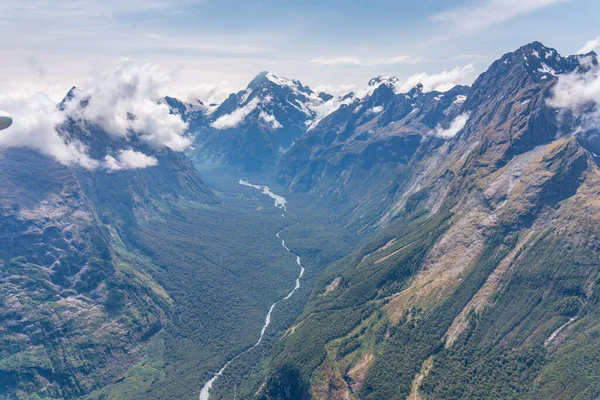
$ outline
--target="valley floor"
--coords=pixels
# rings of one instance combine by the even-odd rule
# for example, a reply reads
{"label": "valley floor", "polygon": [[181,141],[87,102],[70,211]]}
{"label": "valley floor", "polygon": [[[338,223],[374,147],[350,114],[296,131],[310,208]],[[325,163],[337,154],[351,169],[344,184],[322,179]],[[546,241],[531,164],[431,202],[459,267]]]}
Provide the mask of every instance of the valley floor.
{"label": "valley floor", "polygon": [[[144,256],[150,258],[156,267],[149,273],[167,292],[174,304],[169,324],[153,338],[147,350],[145,359],[131,369],[124,380],[95,393],[90,397],[164,398],[197,399],[203,385],[228,361],[238,355],[214,384],[210,399],[231,398],[234,390],[238,399],[254,394],[264,379],[264,369],[274,344],[300,313],[310,294],[312,282],[320,270],[332,261],[343,256],[357,239],[343,228],[324,208],[287,193],[264,176],[244,176],[221,169],[203,168],[203,177],[223,202],[216,206],[181,204],[146,222],[136,230],[136,239]],[[281,209],[273,207],[273,200],[254,188],[239,185],[240,177],[254,183],[269,184],[275,193],[285,193],[289,210],[284,217]],[[284,302],[279,301],[293,290],[299,271],[295,253],[301,256],[306,269],[301,287]],[[270,307],[278,301],[261,343],[250,352],[240,353],[255,346]],[[277,232],[294,253],[288,251],[277,236]]]}

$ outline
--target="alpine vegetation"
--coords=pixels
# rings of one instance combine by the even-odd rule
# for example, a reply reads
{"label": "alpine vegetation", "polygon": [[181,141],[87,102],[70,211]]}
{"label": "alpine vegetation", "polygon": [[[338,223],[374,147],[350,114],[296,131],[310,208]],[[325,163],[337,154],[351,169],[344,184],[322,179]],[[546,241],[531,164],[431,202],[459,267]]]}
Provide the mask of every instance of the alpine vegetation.
{"label": "alpine vegetation", "polygon": [[5,0],[0,21],[0,135],[0,399],[388,400],[600,399],[600,70],[596,27],[600,5],[590,0],[459,0],[451,2],[299,2],[164,0],[132,1]]}

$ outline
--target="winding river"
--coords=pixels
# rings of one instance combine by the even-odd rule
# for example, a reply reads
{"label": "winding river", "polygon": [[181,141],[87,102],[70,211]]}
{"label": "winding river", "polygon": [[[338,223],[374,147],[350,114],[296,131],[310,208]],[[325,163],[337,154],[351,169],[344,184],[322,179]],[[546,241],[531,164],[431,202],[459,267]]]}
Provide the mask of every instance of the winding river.
{"label": "winding river", "polygon": [[[300,272],[296,280],[295,285],[288,295],[272,304],[269,309],[264,321],[259,338],[255,344],[250,348],[238,354],[227,362],[219,371],[215,373],[211,379],[205,383],[200,392],[199,396],[199,400],[209,400],[210,396],[210,392],[214,383],[224,372],[230,364],[243,355],[260,345],[267,329],[271,322],[271,315],[275,307],[280,301],[284,301],[290,298],[301,287],[301,278],[303,277],[305,270],[301,263],[301,259],[298,255],[294,253],[286,246],[285,241],[280,235],[282,231],[278,231],[276,235],[281,241],[282,247],[291,254],[295,255],[297,264],[300,268]],[[240,179],[239,184],[257,189],[274,200],[274,206],[281,209],[287,213],[286,205],[288,201],[283,197],[272,192],[268,186],[252,184],[246,181]],[[285,218],[285,213],[281,215]]]}

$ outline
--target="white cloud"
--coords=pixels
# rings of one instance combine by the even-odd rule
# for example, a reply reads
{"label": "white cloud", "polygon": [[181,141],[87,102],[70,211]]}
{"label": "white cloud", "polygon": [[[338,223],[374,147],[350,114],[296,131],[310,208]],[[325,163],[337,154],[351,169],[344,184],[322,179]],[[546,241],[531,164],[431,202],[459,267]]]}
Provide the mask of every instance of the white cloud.
{"label": "white cloud", "polygon": [[157,165],[158,163],[156,158],[131,149],[121,150],[117,153],[117,158],[107,155],[104,160],[104,167],[111,171],[138,169],[142,169],[148,167]]}
{"label": "white cloud", "polygon": [[592,65],[591,60],[587,60],[587,65],[589,69],[585,72],[576,72],[569,74],[559,76],[558,82],[553,89],[553,97],[549,100],[549,104],[558,108],[565,108],[576,109],[589,103],[600,104],[600,67]]}
{"label": "white cloud", "polygon": [[390,58],[369,58],[371,59],[363,58],[347,57],[325,58],[319,58],[310,60],[309,63],[319,66],[336,66],[343,65],[366,66],[386,65],[403,64],[411,64],[421,62],[426,62],[429,60],[419,57],[414,57],[406,55],[402,55]]}
{"label": "white cloud", "polygon": [[[87,121],[98,126],[115,137],[124,137],[137,136],[143,141],[157,148],[168,147],[176,151],[183,151],[192,141],[184,135],[188,125],[177,115],[170,114],[169,106],[157,100],[162,97],[161,91],[165,84],[171,81],[172,77],[153,64],[138,65],[126,60],[121,60],[114,70],[97,78],[86,87],[79,91],[73,100],[68,103],[66,111],[73,118]],[[82,100],[87,103],[85,107],[79,107]]]}
{"label": "white cloud", "polygon": [[577,50],[576,54],[587,54],[599,48],[600,48],[600,37],[597,37],[597,38],[587,41],[581,48]]}
{"label": "white cloud", "polygon": [[227,98],[234,90],[230,87],[228,82],[224,81],[216,84],[204,83],[196,85],[191,88],[179,92],[178,97],[187,102],[193,103],[197,100],[202,101],[205,105],[214,104],[219,104]]}
{"label": "white cloud", "polygon": [[80,165],[89,169],[103,167],[111,170],[139,168],[156,165],[157,159],[130,149],[117,149],[116,158],[108,155],[103,161],[91,158],[85,145],[79,141],[59,133],[59,127],[69,118],[79,121],[85,121],[98,126],[114,137],[128,141],[133,137],[157,148],[168,147],[176,151],[184,150],[190,143],[190,139],[184,135],[187,125],[179,116],[170,114],[168,106],[160,102],[160,90],[163,84],[169,80],[168,74],[164,74],[157,66],[148,64],[140,66],[127,62],[120,62],[115,70],[98,78],[83,89],[76,92],[72,100],[68,102],[62,111],[58,109],[56,103],[45,94],[23,95],[0,95],[0,109],[9,112],[13,118],[13,125],[0,133],[0,147],[28,147],[55,158],[60,162],[67,165]]}
{"label": "white cloud", "polygon": [[338,57],[334,58],[319,58],[310,60],[309,63],[320,66],[344,65],[364,65],[363,61],[359,59],[351,57]]}
{"label": "white cloud", "polygon": [[56,108],[56,103],[44,94],[37,94],[29,97],[0,96],[0,108],[10,113],[13,119],[13,125],[0,133],[0,147],[25,147],[37,150],[44,154],[54,157],[63,164],[70,165],[78,164],[91,169],[98,166],[98,162],[87,155],[85,146],[77,141],[66,142],[55,129],[65,121],[65,115]]}
{"label": "white cloud", "polygon": [[553,95],[548,101],[549,105],[556,108],[571,111],[581,118],[582,125],[579,129],[600,128],[600,66],[593,64],[591,58],[581,60],[589,68],[584,72],[576,72],[564,75],[560,75],[556,84],[553,89]]}
{"label": "white cloud", "polygon": [[175,49],[179,49],[183,52],[189,53],[193,51],[202,52],[211,52],[224,54],[251,55],[272,53],[276,51],[267,47],[256,46],[242,43],[238,39],[238,43],[226,42],[217,37],[203,38],[203,42],[193,41],[187,41],[184,39],[173,37],[164,38],[164,39],[153,41],[153,47],[155,51],[159,50],[167,52],[171,52]]}
{"label": "white cloud", "polygon": [[486,57],[485,55],[477,54],[460,54],[455,56],[444,58],[429,58],[404,55],[393,57],[364,58],[350,57],[324,58],[320,58],[309,60],[309,63],[318,66],[335,66],[348,65],[364,67],[387,65],[414,64],[421,63],[437,63],[479,58]]}
{"label": "white cloud", "polygon": [[381,60],[381,63],[388,65],[401,64],[410,64],[429,61],[428,60],[420,57],[414,57],[405,55],[401,55],[401,56],[394,57],[389,59],[385,59]]}
{"label": "white cloud", "polygon": [[483,30],[487,27],[519,16],[528,14],[566,0],[473,0],[472,4],[447,11],[435,14],[430,18],[432,21],[445,23],[450,25],[455,32],[466,33],[472,33]]}
{"label": "white cloud", "polygon": [[451,70],[446,70],[436,74],[419,73],[411,76],[405,80],[397,82],[395,85],[396,91],[400,93],[405,93],[414,87],[419,83],[423,84],[423,89],[425,92],[434,91],[439,91],[444,92],[459,84],[463,84],[467,85],[472,83],[475,77],[475,69],[473,64],[468,64],[468,65],[457,67]]}
{"label": "white cloud", "polygon": [[464,113],[459,115],[452,121],[447,129],[442,128],[438,123],[438,125],[433,133],[435,136],[440,137],[445,139],[449,139],[453,137],[462,129],[463,129],[469,117],[469,113]]}
{"label": "white cloud", "polygon": [[282,126],[279,122],[274,115],[272,115],[268,114],[263,111],[262,110],[259,116],[264,121],[272,127],[272,129],[277,129],[282,128]]}
{"label": "white cloud", "polygon": [[[312,106],[311,109],[315,114],[315,118],[311,121],[306,121],[309,126],[308,130],[310,130],[317,126],[320,121],[327,116],[335,111],[343,105],[350,104],[355,100],[356,96],[345,96],[348,92],[342,88],[351,88],[352,86],[347,85],[343,85],[339,88],[338,86],[339,94],[335,94],[334,91],[329,91],[330,94],[334,94],[333,98],[325,102]],[[322,86],[318,88],[325,88],[325,86]],[[335,87],[330,87],[331,89],[335,89]]]}
{"label": "white cloud", "polygon": [[8,18],[14,16],[30,19],[38,19],[64,17],[91,18],[102,17],[111,18],[119,14],[131,14],[143,12],[166,10],[172,12],[188,5],[201,2],[201,0],[131,0],[127,1],[115,0],[55,0],[50,2],[46,0],[4,0],[2,7],[4,16]]}
{"label": "white cloud", "polygon": [[341,85],[320,85],[315,87],[314,90],[317,93],[323,92],[332,95],[337,96],[342,96],[349,93],[354,89],[355,85],[349,84],[343,84]]}
{"label": "white cloud", "polygon": [[211,126],[217,129],[223,129],[234,128],[240,125],[249,114],[256,109],[259,100],[255,98],[249,102],[244,106],[235,110],[231,113],[222,116],[212,123]]}

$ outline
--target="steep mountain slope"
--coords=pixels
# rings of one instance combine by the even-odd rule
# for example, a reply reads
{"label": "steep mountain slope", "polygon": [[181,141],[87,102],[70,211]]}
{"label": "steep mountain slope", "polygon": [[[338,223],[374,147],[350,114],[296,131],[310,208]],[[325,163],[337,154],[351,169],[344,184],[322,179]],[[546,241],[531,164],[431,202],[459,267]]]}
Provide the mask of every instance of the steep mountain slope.
{"label": "steep mountain slope", "polygon": [[170,302],[165,292],[143,272],[140,260],[127,255],[105,226],[100,222],[94,207],[73,170],[34,151],[11,149],[0,154],[1,213],[0,278],[2,313],[0,317],[0,335],[3,345],[0,354],[0,392],[8,396],[25,396],[32,393],[54,398],[78,396],[118,378],[129,365],[141,357],[137,346],[155,333],[165,324]]}
{"label": "steep mountain slope", "polygon": [[174,151],[167,147],[159,149],[147,144],[116,139],[94,126],[73,123],[66,128],[71,136],[75,137],[92,149],[90,153],[97,159],[103,159],[116,149],[125,147],[155,159],[157,165],[148,167],[114,171],[104,169],[88,170],[80,168],[75,171],[87,196],[91,200],[103,222],[134,224],[136,217],[147,217],[159,210],[162,202],[176,203],[182,201],[190,201],[211,204],[219,202],[211,190],[205,185],[192,163],[183,153]]}
{"label": "steep mountain slope", "polygon": [[394,191],[392,205],[375,211],[389,226],[368,244],[329,268],[297,323],[286,334],[259,397],[269,399],[299,398],[398,399],[596,398],[600,392],[596,379],[600,366],[594,336],[600,324],[596,310],[598,306],[598,222],[598,180],[600,173],[595,156],[571,133],[576,126],[557,118],[558,112],[546,103],[560,74],[588,68],[590,61],[579,57],[562,57],[554,50],[535,42],[501,58],[479,77],[454,115],[470,116],[457,135],[414,158]]}
{"label": "steep mountain slope", "polygon": [[458,116],[469,87],[457,86],[445,93],[435,92],[423,92],[423,85],[418,85],[407,93],[396,93],[394,86],[398,78],[392,77],[379,77],[370,80],[368,93],[349,104],[344,105],[321,121],[316,127],[308,132],[284,156],[278,168],[278,178],[295,191],[309,192],[313,196],[334,200],[337,204],[351,206],[344,211],[353,213],[357,227],[363,227],[372,222],[366,210],[387,208],[392,196],[408,175],[411,163],[422,158],[424,154],[441,145],[444,141],[438,133]]}
{"label": "steep mountain slope", "polygon": [[208,161],[234,166],[246,171],[255,171],[273,166],[282,152],[286,151],[297,138],[301,136],[316,119],[320,117],[316,107],[331,99],[331,96],[323,93],[316,93],[298,81],[280,77],[268,72],[261,72],[251,81],[246,89],[231,95],[212,113],[208,116],[209,126],[203,129],[191,129],[196,136],[194,145],[196,149],[192,154]]}
{"label": "steep mountain slope", "polygon": [[157,149],[146,144],[120,140],[89,123],[70,120],[60,128],[65,138],[78,140],[85,145],[94,159],[102,160],[122,148],[141,152],[156,159],[156,165],[141,169],[115,171],[108,167],[90,170],[77,166],[70,167],[30,149],[3,149],[0,154],[0,178],[2,211],[0,215],[0,269],[2,314],[0,318],[0,335],[3,345],[0,354],[0,394],[23,398],[32,393],[51,398],[77,397],[115,381],[134,363],[142,359],[142,346],[167,323],[173,300],[150,275],[154,267],[149,259],[136,255],[133,233],[137,224],[168,206],[182,201],[201,204],[215,204],[216,198],[186,157],[167,148]]}
{"label": "steep mountain slope", "polygon": [[[300,83],[264,73],[212,112],[201,104],[187,104],[165,97],[171,113],[185,120],[196,142],[191,155],[249,171],[270,170],[280,158],[277,174],[305,209],[285,217],[254,190],[240,191],[237,179],[221,178],[215,195],[187,157],[127,128],[120,136],[84,119],[70,118],[61,128],[62,137],[82,144],[98,168],[69,167],[29,149],[0,149],[0,395],[19,398],[197,398],[200,387],[231,358],[254,345],[270,305],[287,294],[298,273],[296,261],[274,233],[286,230],[307,268],[302,287],[291,303],[276,309],[263,346],[238,360],[215,388],[214,396],[271,399],[499,399],[583,399],[600,397],[599,304],[600,171],[598,131],[585,124],[596,111],[586,105],[576,112],[554,108],[550,99],[563,76],[597,67],[596,55],[563,57],[536,41],[500,58],[469,87],[457,86],[446,92],[425,92],[420,84],[406,93],[396,93],[396,77],[375,77],[364,92],[334,101],[343,105],[322,120],[329,96],[315,93]],[[300,317],[287,329],[308,295],[301,291],[318,280]],[[336,212],[324,217],[311,209],[318,199]],[[363,246],[340,260],[339,256],[359,236]],[[75,98],[86,104],[74,88],[59,107],[65,110]],[[127,123],[137,121],[134,113],[121,113]],[[317,278],[324,263],[337,259]]]}
{"label": "steep mountain slope", "polygon": [[[275,208],[266,208],[262,194],[241,193],[237,178],[228,176],[216,194],[208,188],[188,158],[180,152],[152,144],[153,137],[129,130],[123,134],[111,133],[86,119],[78,118],[69,118],[59,129],[62,136],[72,143],[76,141],[97,164],[95,169],[64,165],[31,149],[2,149],[0,158],[1,212],[0,223],[0,305],[0,341],[5,344],[0,352],[0,395],[15,398],[41,397],[46,398],[196,398],[202,384],[233,355],[253,345],[264,323],[265,311],[292,286],[298,274],[296,259],[282,247],[275,234],[291,223]],[[263,346],[236,365],[236,370],[249,371],[266,356],[275,339],[276,329],[266,332]],[[196,110],[173,99],[166,99],[172,114],[182,115],[191,126]],[[66,111],[72,100],[86,102],[74,88],[59,107]],[[300,299],[286,307],[287,314],[294,315],[301,309]],[[291,317],[273,317],[273,328]],[[321,250],[310,248],[311,259],[318,259]],[[127,121],[134,121],[138,116],[127,114]],[[259,377],[243,377],[254,384]]]}

